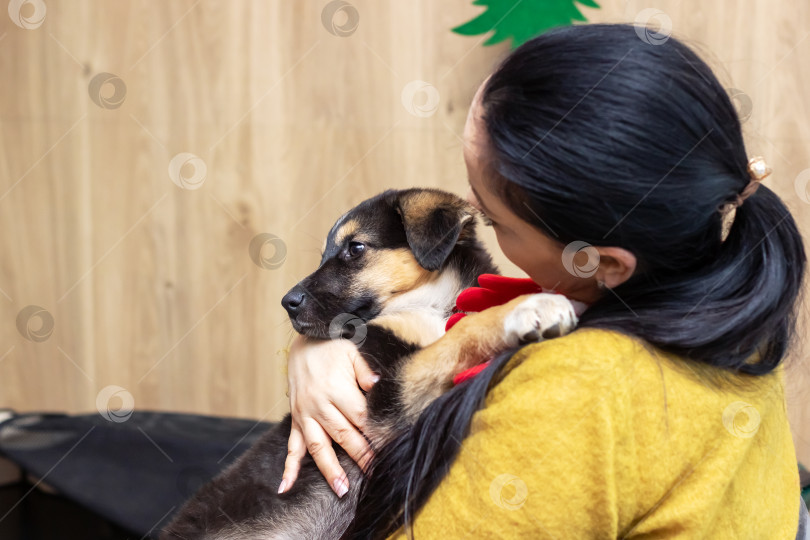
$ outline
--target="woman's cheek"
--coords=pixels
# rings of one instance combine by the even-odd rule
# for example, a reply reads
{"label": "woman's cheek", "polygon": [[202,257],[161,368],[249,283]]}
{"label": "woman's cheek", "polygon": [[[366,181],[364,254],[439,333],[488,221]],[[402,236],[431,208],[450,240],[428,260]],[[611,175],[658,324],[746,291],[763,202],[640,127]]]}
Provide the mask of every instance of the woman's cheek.
{"label": "woman's cheek", "polygon": [[499,231],[496,226],[495,231],[497,241],[502,252],[506,258],[525,272],[530,273],[525,264],[531,260],[530,251],[532,250],[527,250],[525,245],[522,246],[514,241],[514,237],[502,231]]}
{"label": "woman's cheek", "polygon": [[524,272],[538,284],[547,288],[553,288],[570,277],[563,271],[561,260],[551,248],[541,242],[534,243],[496,229],[496,238],[503,253],[509,260]]}

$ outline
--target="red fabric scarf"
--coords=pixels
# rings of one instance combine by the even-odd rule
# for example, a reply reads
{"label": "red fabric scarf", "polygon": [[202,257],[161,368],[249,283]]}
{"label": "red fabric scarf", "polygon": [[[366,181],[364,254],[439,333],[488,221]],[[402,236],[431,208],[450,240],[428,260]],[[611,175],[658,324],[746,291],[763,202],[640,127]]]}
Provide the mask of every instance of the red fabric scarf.
{"label": "red fabric scarf", "polygon": [[[554,291],[546,290],[528,278],[513,278],[491,274],[483,274],[478,277],[479,287],[471,287],[462,291],[457,298],[454,312],[446,323],[446,332],[469,312],[478,312],[490,307],[503,304],[521,295],[544,292],[553,293]],[[463,371],[456,375],[453,380],[456,385],[463,381],[473,377],[487,367],[491,360]]]}

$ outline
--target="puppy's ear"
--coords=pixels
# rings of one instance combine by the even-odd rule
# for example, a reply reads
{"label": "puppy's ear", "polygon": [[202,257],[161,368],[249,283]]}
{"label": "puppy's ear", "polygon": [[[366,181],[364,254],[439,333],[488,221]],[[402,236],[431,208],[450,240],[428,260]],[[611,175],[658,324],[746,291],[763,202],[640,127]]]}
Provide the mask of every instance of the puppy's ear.
{"label": "puppy's ear", "polygon": [[432,271],[441,267],[459,240],[465,223],[473,218],[470,208],[464,201],[455,195],[437,190],[408,190],[398,193],[397,209],[401,216],[407,241],[418,263],[427,270]]}

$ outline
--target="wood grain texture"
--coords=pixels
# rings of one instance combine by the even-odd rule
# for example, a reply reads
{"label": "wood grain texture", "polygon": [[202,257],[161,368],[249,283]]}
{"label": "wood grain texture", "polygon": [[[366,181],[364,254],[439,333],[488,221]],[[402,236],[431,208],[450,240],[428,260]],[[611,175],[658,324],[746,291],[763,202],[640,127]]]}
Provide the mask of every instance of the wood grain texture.
{"label": "wood grain texture", "polygon": [[[328,32],[320,17],[327,1],[197,0],[114,2],[98,0],[47,0],[47,15],[39,28],[22,29],[0,14],[0,251],[0,405],[23,410],[94,411],[100,390],[114,384],[133,395],[135,407],[275,419],[288,410],[281,352],[292,332],[279,302],[284,292],[317,265],[322,239],[332,222],[346,209],[387,187],[439,186],[461,193],[467,192],[460,137],[471,96],[507,47],[481,48],[482,39],[457,36],[448,30],[480,12],[469,0],[352,1],[360,22],[352,34],[341,38]],[[749,155],[764,154],[776,172],[765,182],[782,195],[810,238],[810,207],[795,191],[797,175],[810,167],[810,64],[810,6],[803,0],[741,0],[644,2],[605,0],[601,10],[583,9],[591,21],[632,21],[643,7],[658,7],[672,19],[674,35],[697,47],[727,85],[744,91],[754,105],[745,127]],[[790,374],[790,409],[800,458],[810,463],[807,348],[795,351]],[[418,79],[435,86],[441,98],[436,113],[422,119],[407,112],[400,97],[404,86]],[[29,305],[41,306],[54,317],[53,334],[37,343],[22,337],[15,323],[19,312]],[[274,234],[286,244],[286,260],[276,269],[260,268],[248,254],[250,240],[262,233]],[[169,176],[171,158],[188,151],[205,163],[205,177],[197,189],[180,189]],[[94,102],[114,98],[109,83],[91,97],[90,82],[101,73],[114,74],[127,86],[122,104],[105,109]],[[515,276],[516,269],[498,254],[497,263]],[[120,393],[108,401],[112,410],[124,403]],[[187,164],[181,171],[188,176],[203,169]],[[489,230],[486,239],[498,250]]]}

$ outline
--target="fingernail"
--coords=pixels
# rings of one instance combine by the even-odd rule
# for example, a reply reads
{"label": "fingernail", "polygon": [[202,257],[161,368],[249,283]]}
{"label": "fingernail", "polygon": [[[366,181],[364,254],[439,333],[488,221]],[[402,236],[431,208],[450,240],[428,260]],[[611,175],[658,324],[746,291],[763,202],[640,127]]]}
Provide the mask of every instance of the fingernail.
{"label": "fingernail", "polygon": [[348,480],[344,478],[338,478],[333,481],[333,487],[338,496],[341,497],[345,495],[348,491]]}
{"label": "fingernail", "polygon": [[371,380],[373,384],[375,384],[380,380],[380,376],[375,374],[371,376]]}
{"label": "fingernail", "polygon": [[278,490],[278,494],[280,494],[284,492],[287,486],[287,482],[288,483],[286,479],[283,479],[280,484]]}

